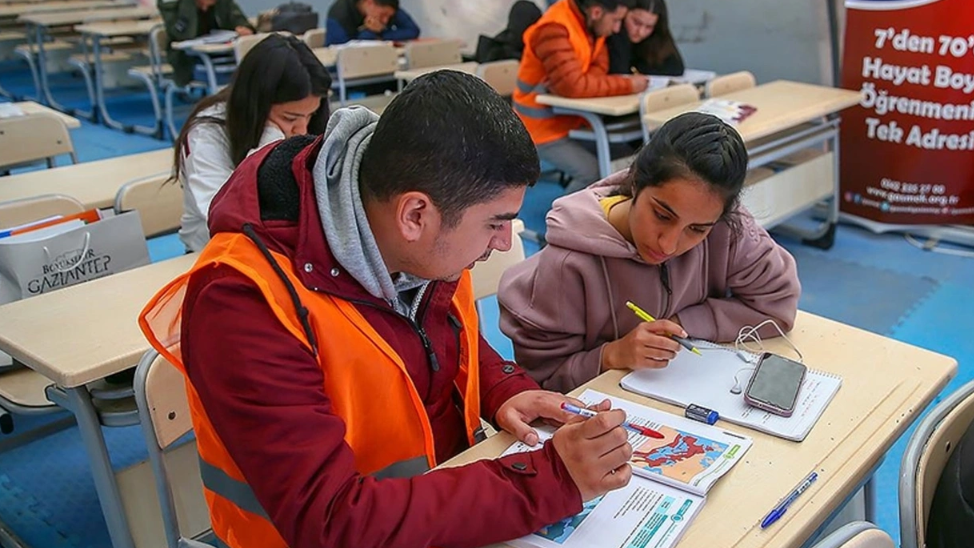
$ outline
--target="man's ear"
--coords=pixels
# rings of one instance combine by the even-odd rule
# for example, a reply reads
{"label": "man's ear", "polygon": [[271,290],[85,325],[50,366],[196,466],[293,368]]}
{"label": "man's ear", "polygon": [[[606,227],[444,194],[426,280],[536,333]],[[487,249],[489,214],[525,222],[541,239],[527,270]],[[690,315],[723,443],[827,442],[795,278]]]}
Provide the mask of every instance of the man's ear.
{"label": "man's ear", "polygon": [[408,242],[414,242],[419,240],[430,231],[438,229],[440,222],[440,215],[429,196],[421,192],[411,191],[396,197],[396,224],[403,238]]}
{"label": "man's ear", "polygon": [[605,11],[603,7],[599,5],[594,5],[587,8],[586,12],[590,21],[594,21],[602,18]]}

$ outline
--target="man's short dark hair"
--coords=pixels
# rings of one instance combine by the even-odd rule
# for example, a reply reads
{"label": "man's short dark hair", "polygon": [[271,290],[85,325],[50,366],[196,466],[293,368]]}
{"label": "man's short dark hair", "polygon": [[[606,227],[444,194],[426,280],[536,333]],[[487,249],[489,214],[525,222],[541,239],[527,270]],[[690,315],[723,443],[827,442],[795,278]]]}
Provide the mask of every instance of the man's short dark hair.
{"label": "man's short dark hair", "polygon": [[397,11],[399,10],[399,4],[400,4],[399,0],[373,0],[374,3],[380,6],[388,7],[392,8]]}
{"label": "man's short dark hair", "polygon": [[456,71],[440,70],[423,76],[413,81],[393,100],[380,117],[362,160],[359,179],[364,199],[384,201],[405,192],[418,191],[427,194],[441,213],[447,226],[456,226],[467,208],[491,200],[508,188],[534,185],[540,174],[539,156],[526,129],[509,104],[480,78]]}
{"label": "man's short dark hair", "polygon": [[579,6],[583,10],[592,6],[600,6],[610,11],[615,11],[618,7],[623,6],[631,10],[635,5],[635,0],[576,0]]}

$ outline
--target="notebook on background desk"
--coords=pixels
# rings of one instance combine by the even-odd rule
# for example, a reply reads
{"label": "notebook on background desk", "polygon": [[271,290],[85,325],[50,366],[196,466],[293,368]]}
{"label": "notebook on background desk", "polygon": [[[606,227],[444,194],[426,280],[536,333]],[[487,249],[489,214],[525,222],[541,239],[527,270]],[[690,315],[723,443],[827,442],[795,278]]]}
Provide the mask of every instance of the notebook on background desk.
{"label": "notebook on background desk", "polygon": [[738,351],[707,342],[694,340],[694,345],[703,353],[700,357],[682,349],[666,368],[635,371],[624,377],[620,383],[622,389],[683,408],[693,403],[718,412],[721,419],[792,441],[803,441],[841,386],[841,378],[831,374],[808,369],[800,390],[794,413],[791,417],[782,417],[747,405],[742,394],[732,394],[731,389],[736,384],[746,388],[760,355],[745,351]]}

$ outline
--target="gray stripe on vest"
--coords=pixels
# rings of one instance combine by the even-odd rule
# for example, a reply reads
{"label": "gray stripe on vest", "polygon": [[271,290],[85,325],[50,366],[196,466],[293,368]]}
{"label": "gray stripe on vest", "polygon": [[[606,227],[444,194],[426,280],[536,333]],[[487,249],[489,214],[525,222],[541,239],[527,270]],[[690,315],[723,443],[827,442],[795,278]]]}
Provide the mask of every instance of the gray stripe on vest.
{"label": "gray stripe on vest", "polygon": [[200,458],[200,471],[203,484],[206,488],[231,502],[241,509],[259,516],[269,521],[270,519],[263,507],[261,506],[251,488],[247,483],[232,478],[223,471]]}
{"label": "gray stripe on vest", "polygon": [[539,108],[522,105],[522,104],[515,102],[514,105],[514,110],[519,113],[531,118],[544,119],[556,116],[550,108]]}
{"label": "gray stripe on vest", "polygon": [[396,462],[370,475],[377,479],[402,478],[414,477],[423,473],[429,470],[427,458],[424,456]]}
{"label": "gray stripe on vest", "polygon": [[545,84],[541,83],[533,86],[524,81],[520,79],[516,79],[516,86],[519,91],[526,94],[530,93],[535,92],[539,94],[545,94],[549,91]]}

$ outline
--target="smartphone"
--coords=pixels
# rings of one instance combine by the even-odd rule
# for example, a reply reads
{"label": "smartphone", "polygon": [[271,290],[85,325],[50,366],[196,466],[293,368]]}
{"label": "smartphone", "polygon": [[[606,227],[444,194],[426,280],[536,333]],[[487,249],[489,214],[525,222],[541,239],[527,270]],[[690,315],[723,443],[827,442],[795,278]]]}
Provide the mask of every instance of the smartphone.
{"label": "smartphone", "polygon": [[797,397],[807,369],[803,364],[771,353],[764,353],[760,359],[744,393],[744,399],[747,404],[774,414],[788,417],[792,415],[797,401]]}

